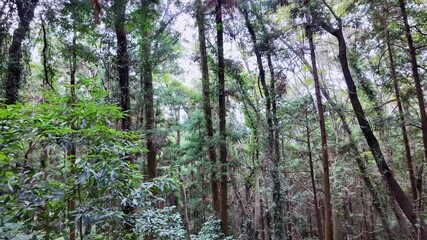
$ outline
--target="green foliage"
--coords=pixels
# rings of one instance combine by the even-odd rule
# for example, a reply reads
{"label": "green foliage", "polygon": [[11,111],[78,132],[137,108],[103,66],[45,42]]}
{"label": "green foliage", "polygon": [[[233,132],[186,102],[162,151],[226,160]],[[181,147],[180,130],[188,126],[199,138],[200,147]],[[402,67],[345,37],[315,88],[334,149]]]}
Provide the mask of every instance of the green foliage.
{"label": "green foliage", "polygon": [[148,233],[157,239],[174,239],[178,240],[181,239],[185,239],[185,231],[182,226],[183,226],[182,220],[180,214],[175,211],[174,207],[166,207],[164,208],[153,208],[144,210],[139,217],[136,226],[138,232]]}
{"label": "green foliage", "polygon": [[192,234],[191,239],[198,240],[219,240],[221,239],[230,240],[233,238],[229,237],[224,238],[223,234],[221,232],[220,220],[218,218],[210,216],[203,225],[202,229],[201,230],[198,235],[193,235]]}
{"label": "green foliage", "polygon": [[[123,117],[121,110],[115,105],[104,103],[103,91],[89,85],[85,80],[80,87],[85,95],[74,104],[70,106],[70,96],[53,93],[46,93],[46,103],[0,106],[0,175],[1,203],[0,208],[2,212],[0,230],[6,236],[25,232],[34,236],[39,235],[61,236],[65,234],[66,226],[70,223],[69,216],[74,216],[78,226],[82,227],[87,234],[94,237],[108,233],[112,236],[123,236],[122,230],[124,221],[129,218],[122,209],[127,206],[133,206],[138,210],[130,217],[138,222],[138,232],[146,231],[150,227],[152,232],[166,239],[174,233],[177,237],[182,232],[180,219],[173,209],[155,210],[153,203],[163,200],[153,195],[176,189],[175,179],[164,177],[146,183],[138,166],[129,163],[129,154],[144,151],[140,132],[131,131],[126,132],[115,129],[110,120]],[[72,212],[67,204],[70,199],[77,201],[77,208]],[[77,150],[76,155],[72,155],[70,151],[74,146]],[[144,222],[148,218],[153,221]]]}

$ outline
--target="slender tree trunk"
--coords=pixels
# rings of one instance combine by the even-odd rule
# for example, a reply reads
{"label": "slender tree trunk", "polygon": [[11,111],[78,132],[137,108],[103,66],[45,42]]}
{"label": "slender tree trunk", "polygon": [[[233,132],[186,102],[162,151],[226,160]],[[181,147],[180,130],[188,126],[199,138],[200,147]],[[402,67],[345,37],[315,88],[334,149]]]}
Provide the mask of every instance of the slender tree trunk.
{"label": "slender tree trunk", "polygon": [[[390,236],[391,233],[389,229],[388,223],[383,211],[385,208],[381,203],[379,197],[378,192],[375,188],[370,178],[368,173],[364,162],[359,152],[357,147],[356,142],[353,137],[345,116],[343,112],[339,106],[332,100],[326,88],[321,87],[321,91],[329,103],[334,109],[338,114],[343,123],[343,127],[349,139],[351,149],[355,157],[360,173],[361,177],[363,180],[367,188],[373,199],[373,203],[376,210],[382,220],[383,226]],[[294,52],[301,60],[303,62],[308,66],[311,66],[306,59],[300,54],[295,51]]]}
{"label": "slender tree trunk", "polygon": [[[261,124],[260,115],[257,111],[257,109],[252,101],[249,97],[243,85],[243,79],[238,75],[234,75],[235,79],[236,79],[243,97],[243,102],[244,110],[249,118],[253,136],[253,140],[251,142],[251,148],[253,152],[252,157],[253,166],[255,174],[254,193],[254,204],[253,208],[254,214],[253,223],[254,235],[253,239],[263,239],[263,227],[261,202],[260,179],[262,175],[262,166],[260,167],[256,162],[259,158],[259,140],[258,127]],[[253,111],[255,116],[252,115],[249,109],[249,105]]]}
{"label": "slender tree trunk", "polygon": [[279,167],[278,166],[280,162],[280,136],[279,125],[279,121],[277,117],[277,110],[276,95],[275,82],[275,78],[274,67],[272,63],[271,54],[267,52],[267,59],[268,65],[270,72],[270,88],[271,106],[272,124],[273,130],[274,158],[275,167]]}
{"label": "slender tree trunk", "polygon": [[202,86],[203,104],[204,114],[206,125],[206,130],[208,145],[208,157],[211,163],[211,176],[210,182],[212,194],[212,207],[216,215],[220,217],[220,205],[218,193],[218,189],[216,161],[216,154],[215,147],[213,143],[213,135],[214,133],[212,123],[212,118],[210,98],[209,73],[207,55],[205,33],[205,24],[203,7],[200,0],[196,0],[196,10],[197,22],[199,37],[199,46],[200,56],[202,75]]}
{"label": "slender tree trunk", "polygon": [[22,43],[26,37],[30,29],[30,24],[34,16],[34,11],[37,5],[38,0],[16,0],[15,2],[18,13],[19,19],[18,27],[14,32],[11,46],[9,48],[9,59],[4,88],[5,88],[6,100],[6,104],[15,104],[18,98],[22,72],[22,66],[21,62],[22,56]]}
{"label": "slender tree trunk", "polygon": [[352,134],[350,127],[344,114],[340,107],[332,100],[326,88],[322,87],[321,90],[324,96],[328,102],[337,113],[342,122],[343,128],[349,140],[350,144],[350,148],[352,152],[355,157],[356,163],[360,172],[360,176],[364,182],[366,188],[371,196],[373,201],[373,205],[377,213],[381,220],[383,226],[388,236],[391,236],[390,228],[384,213],[385,208],[381,202],[379,197],[378,190],[374,186],[370,177],[368,173],[363,159],[357,147],[356,142]]}
{"label": "slender tree trunk", "polygon": [[[50,81],[49,74],[48,54],[48,47],[49,47],[48,43],[47,32],[45,23],[43,19],[41,19],[42,24],[43,42],[42,57],[43,55],[43,69],[44,77],[43,86],[43,90],[46,91],[48,89],[45,87],[50,86],[51,89],[54,89],[53,86]],[[43,98],[44,100],[44,95]]]}
{"label": "slender tree trunk", "polygon": [[[283,199],[282,192],[281,194],[282,188],[280,178],[280,132],[279,121],[277,117],[276,88],[275,90],[275,77],[274,68],[271,57],[270,48],[267,52],[267,61],[270,72],[270,90],[271,112],[272,124],[271,128],[272,142],[273,140],[272,146],[273,156],[272,154],[273,162],[273,168],[272,172],[273,180],[273,200],[275,203],[274,211],[273,215],[274,219],[274,226],[276,237],[279,239],[285,238],[292,239],[291,218],[286,219],[287,224],[288,228],[287,233],[283,234],[281,230],[284,217],[290,214],[288,210],[284,215],[282,205]],[[288,193],[286,190],[286,196]]]}
{"label": "slender tree trunk", "polygon": [[[77,62],[76,49],[76,41],[75,18],[75,13],[72,17],[73,19],[73,33],[72,42],[70,56],[71,54],[70,65],[70,83],[71,89],[70,88],[71,101],[70,99],[71,108],[73,108],[76,103],[76,85],[75,87],[76,81]],[[72,138],[70,148],[67,153],[67,155],[71,163],[71,170],[70,174],[73,174],[75,166],[77,150],[73,139]],[[76,225],[75,221],[76,219],[74,213],[70,213],[70,220],[69,239],[72,240],[76,240],[77,231],[76,230]],[[69,204],[69,211],[72,212],[76,210],[77,204],[76,200],[72,197],[69,201],[68,206]],[[76,126],[71,122],[71,129],[76,129]],[[72,195],[76,194],[74,189]],[[72,2],[74,5],[75,3],[73,0]]]}
{"label": "slender tree trunk", "polygon": [[220,212],[221,226],[222,232],[226,235],[228,235],[228,216],[227,212],[228,208],[227,198],[228,200],[227,177],[227,157],[226,134],[226,112],[225,89],[224,59],[223,32],[222,9],[222,0],[217,0],[215,12],[216,14],[215,21],[216,19],[217,40],[218,58],[218,95],[219,107],[218,111],[219,125],[219,134],[220,138],[219,149],[219,158],[221,166],[220,189],[221,196],[220,197]]}
{"label": "slender tree trunk", "polygon": [[186,240],[190,240],[191,238],[190,221],[189,222],[188,209],[187,196],[185,188],[184,188],[182,179],[180,179],[181,181],[181,191],[183,206],[184,224],[186,231]]}
{"label": "slender tree trunk", "polygon": [[176,145],[179,149],[181,145],[181,129],[179,128],[180,114],[180,109],[181,111],[180,107],[176,108],[174,110],[176,113],[175,120],[177,128],[176,131]]}
{"label": "slender tree trunk", "polygon": [[307,149],[309,160],[310,175],[312,187],[313,189],[313,199],[317,228],[317,233],[320,240],[324,239],[323,238],[322,226],[321,221],[321,216],[318,204],[317,193],[316,183],[315,182],[314,169],[312,156],[311,141],[310,134],[311,136],[310,128],[309,130],[308,115],[306,111],[306,124],[307,144]]}
{"label": "slender tree trunk", "polygon": [[399,3],[403,20],[404,25],[405,33],[407,40],[412,71],[412,73],[414,80],[420,113],[421,121],[422,134],[424,149],[424,156],[427,163],[427,117],[424,98],[422,86],[421,78],[419,74],[416,53],[416,49],[414,45],[410,27],[408,22],[408,18],[407,16],[405,0],[399,0]]}
{"label": "slender tree trunk", "polygon": [[[344,36],[342,31],[341,24],[337,30],[324,22],[321,22],[322,27],[337,38],[339,45],[339,53],[338,57],[341,65],[344,77],[348,90],[350,101],[362,132],[369,146],[380,173],[385,180],[391,192],[406,216],[413,226],[417,224],[416,217],[413,211],[414,207],[409,197],[405,193],[395,178],[393,173],[386,162],[377,139],[374,134],[368,121],[362,106],[359,100],[356,87],[348,65],[347,52],[347,48]],[[424,238],[427,239],[427,233],[424,233]]]}
{"label": "slender tree trunk", "polygon": [[254,215],[253,226],[255,233],[255,238],[253,238],[257,240],[261,238],[260,237],[262,230],[261,228],[262,224],[261,208],[260,189],[260,171],[257,167],[256,171],[255,176],[254,197]]}
{"label": "slender tree trunk", "polygon": [[405,120],[400,93],[399,80],[398,82],[394,59],[393,50],[391,46],[389,34],[387,27],[387,22],[385,19],[385,37],[387,49],[389,57],[390,72],[393,80],[393,85],[395,93],[399,115],[400,125],[403,138],[404,145],[408,171],[409,175],[412,195],[413,200],[417,199],[417,194],[413,166],[413,162],[410,149],[408,135],[405,124]]}
{"label": "slender tree trunk", "polygon": [[[278,167],[278,161],[280,158],[280,152],[278,147],[276,152],[274,149],[275,143],[274,136],[275,138],[273,122],[271,98],[271,94],[265,80],[265,72],[262,60],[261,52],[259,48],[255,31],[253,26],[249,18],[248,9],[247,5],[240,8],[245,18],[245,24],[251,37],[253,44],[253,49],[256,57],[259,73],[259,80],[262,86],[265,99],[266,111],[267,126],[268,130],[267,141],[267,157],[269,160],[267,165],[270,165],[271,158],[274,165],[270,171],[273,183],[273,200],[274,204],[273,215],[274,221],[273,230],[274,234],[277,239],[283,239],[283,213],[282,198]],[[274,70],[272,64],[270,70]],[[272,73],[274,78],[274,71]],[[277,140],[279,137],[277,134]]]}
{"label": "slender tree trunk", "polygon": [[324,111],[321,97],[319,76],[318,75],[316,61],[315,50],[315,46],[313,40],[313,33],[310,25],[306,26],[306,32],[310,47],[311,67],[313,77],[315,84],[315,92],[319,117],[319,122],[321,133],[322,153],[323,167],[323,171],[325,198],[325,218],[324,222],[325,226],[324,235],[324,239],[332,239],[333,237],[332,233],[333,231],[332,217],[331,198],[330,186],[329,167],[329,163],[327,147],[327,136],[325,124]]}
{"label": "slender tree trunk", "polygon": [[[419,226],[423,226],[422,211],[423,213],[422,190],[422,180],[423,164],[418,170],[416,181],[417,194],[418,198],[416,200],[416,211],[418,226]],[[417,240],[422,240],[423,233],[421,227],[419,227],[417,230]]]}
{"label": "slender tree trunk", "polygon": [[[42,21],[43,41],[44,39],[43,50],[43,68],[45,80],[43,82],[43,90],[46,91],[48,82],[49,82],[48,69],[46,60],[47,42],[46,30],[44,21]],[[42,148],[42,152],[40,166],[41,164],[41,169],[43,172],[43,180],[46,180],[48,175],[47,165],[49,161],[50,156],[49,155],[48,143],[46,142],[42,142],[41,146]],[[48,214],[48,216],[45,223],[44,222],[44,227],[45,231],[44,240],[50,240],[50,217]],[[49,212],[49,201],[47,200],[43,207],[44,214]],[[42,102],[45,103],[45,97],[43,94],[42,98]]]}

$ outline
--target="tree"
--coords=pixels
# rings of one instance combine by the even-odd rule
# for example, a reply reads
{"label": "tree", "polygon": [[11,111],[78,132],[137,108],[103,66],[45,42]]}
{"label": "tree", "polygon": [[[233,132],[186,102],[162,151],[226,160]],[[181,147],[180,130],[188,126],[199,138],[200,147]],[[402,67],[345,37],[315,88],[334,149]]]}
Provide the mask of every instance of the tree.
{"label": "tree", "polygon": [[203,103],[203,107],[205,119],[207,139],[207,145],[208,157],[211,163],[211,178],[212,204],[214,212],[218,216],[220,216],[220,204],[218,196],[218,191],[216,163],[216,152],[215,148],[213,144],[213,137],[214,133],[212,123],[212,119],[210,99],[209,74],[208,64],[205,35],[205,26],[204,13],[202,4],[200,0],[196,0],[196,14],[198,30],[199,39],[200,62],[202,73],[202,85]]}
{"label": "tree", "polygon": [[125,17],[127,0],[115,0],[113,5],[115,16],[114,25],[117,42],[117,69],[119,81],[120,97],[120,106],[122,110],[127,116],[121,119],[121,126],[122,130],[126,131],[131,129],[130,101],[129,78],[129,60],[127,46],[127,35],[125,27]]}
{"label": "tree", "polygon": [[[273,200],[274,204],[273,213],[274,220],[273,231],[274,236],[279,239],[284,238],[283,227],[284,220],[282,207],[283,201],[279,170],[280,166],[279,129],[277,117],[276,95],[275,86],[275,77],[273,64],[271,58],[272,49],[267,49],[267,60],[270,73],[270,86],[267,85],[265,72],[262,58],[263,48],[268,48],[266,45],[268,41],[259,41],[256,34],[255,29],[250,20],[249,13],[249,7],[247,3],[243,3],[240,8],[245,20],[245,25],[249,33],[253,46],[253,50],[255,55],[259,73],[258,77],[262,87],[265,99],[265,110],[267,126],[267,149],[265,166],[270,169],[270,172],[273,183]],[[266,32],[265,27],[263,27],[264,34],[269,35]],[[258,20],[262,22],[262,18]]]}
{"label": "tree", "polygon": [[316,61],[315,47],[313,39],[313,32],[312,28],[311,23],[307,23],[306,30],[306,35],[308,39],[309,43],[311,64],[311,68],[314,81],[315,85],[315,93],[317,102],[317,106],[319,118],[319,122],[321,133],[322,150],[323,172],[324,183],[325,199],[325,214],[324,227],[325,225],[324,239],[332,239],[332,231],[333,227],[332,222],[331,196],[329,170],[329,164],[327,138],[324,113],[320,88],[320,84]]}
{"label": "tree", "polygon": [[427,162],[427,116],[424,99],[423,91],[421,83],[421,78],[418,70],[419,66],[417,62],[417,55],[412,36],[410,27],[408,22],[408,18],[406,10],[406,4],[404,0],[399,0],[399,4],[402,16],[403,24],[404,24],[405,34],[407,41],[411,66],[412,73],[415,85],[421,120],[422,136],[424,148],[424,157]]}
{"label": "tree", "polygon": [[[324,29],[329,33],[337,38],[339,45],[339,54],[338,56],[344,77],[348,90],[349,98],[360,127],[376,162],[378,169],[385,180],[396,201],[397,201],[400,207],[409,221],[415,226],[417,223],[417,218],[413,211],[413,205],[408,197],[404,192],[399,184],[396,180],[392,171],[386,162],[377,139],[372,130],[369,121],[367,120],[365,112],[360,102],[357,92],[357,90],[348,65],[347,54],[347,48],[346,43],[342,29],[342,19],[335,14],[330,6],[326,4],[327,8],[330,10],[338,24],[338,28],[335,28],[330,24],[326,22],[318,15],[314,15],[315,21]],[[423,233],[423,237],[426,238],[426,233]]]}
{"label": "tree", "polygon": [[[19,65],[21,70],[15,104],[0,104],[0,236],[9,239],[99,239],[107,237],[114,239],[263,239],[426,239],[422,166],[424,162],[423,127],[419,120],[421,108],[413,68],[416,64],[422,96],[427,44],[426,27],[427,11],[419,1],[356,1],[198,0],[190,1],[147,0],[71,1],[37,1],[32,19],[21,42]],[[11,56],[7,53],[22,25],[17,3],[34,3],[34,1],[0,0],[0,51],[5,57],[0,67],[5,91]],[[412,44],[407,40],[408,27]]]}
{"label": "tree", "polygon": [[226,112],[225,89],[224,57],[223,29],[222,10],[222,0],[217,0],[215,6],[215,16],[216,30],[218,66],[217,74],[218,80],[218,108],[219,130],[219,136],[220,140],[219,145],[219,150],[220,176],[220,212],[221,226],[222,232],[226,235],[228,235],[228,190],[227,186],[228,180],[228,175],[227,171],[228,167],[227,160],[227,147],[226,138],[227,134],[226,127]]}
{"label": "tree", "polygon": [[16,0],[16,8],[18,12],[19,22],[17,29],[14,31],[13,36],[12,44],[9,48],[9,58],[8,67],[4,84],[6,99],[6,104],[15,104],[18,99],[20,84],[21,84],[22,68],[23,66],[21,62],[22,58],[22,44],[30,30],[30,24],[34,16],[34,12],[38,2],[38,0]]}
{"label": "tree", "polygon": [[[410,148],[409,143],[409,139],[405,124],[405,119],[404,112],[402,104],[401,93],[397,74],[396,70],[395,61],[394,57],[395,57],[389,32],[388,28],[387,19],[388,18],[384,17],[384,36],[387,50],[389,58],[389,64],[390,72],[393,82],[393,86],[395,94],[398,109],[400,124],[404,146],[407,165],[410,180],[412,196],[413,200],[417,199],[416,187],[414,171],[413,162]],[[388,12],[387,7],[384,11]]]}

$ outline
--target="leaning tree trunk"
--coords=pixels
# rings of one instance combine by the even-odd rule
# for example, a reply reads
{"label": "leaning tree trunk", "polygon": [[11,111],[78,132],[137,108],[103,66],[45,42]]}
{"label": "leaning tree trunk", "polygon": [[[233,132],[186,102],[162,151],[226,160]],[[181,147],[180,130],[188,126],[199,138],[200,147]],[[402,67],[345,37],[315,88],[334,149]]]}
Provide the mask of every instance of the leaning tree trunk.
{"label": "leaning tree trunk", "polygon": [[34,11],[37,5],[38,0],[15,0],[19,18],[18,28],[14,31],[13,36],[12,43],[9,49],[9,59],[4,88],[5,90],[6,104],[15,104],[18,98],[22,72],[22,66],[21,62],[22,56],[22,43],[30,30],[30,24],[34,16]]}
{"label": "leaning tree trunk", "polygon": [[220,216],[220,205],[218,193],[218,189],[216,161],[216,154],[215,147],[212,142],[213,138],[213,134],[212,117],[210,99],[209,73],[207,55],[205,33],[205,21],[204,16],[203,7],[200,0],[196,0],[196,13],[198,30],[199,38],[199,46],[201,62],[202,78],[202,84],[203,106],[204,114],[206,125],[206,131],[208,143],[208,157],[211,163],[211,177],[210,181],[212,194],[212,206],[214,211],[217,216]]}
{"label": "leaning tree trunk", "polygon": [[324,239],[332,239],[333,237],[332,233],[333,231],[332,216],[330,182],[329,171],[329,164],[327,146],[327,136],[325,124],[324,111],[321,96],[320,87],[320,83],[317,68],[315,52],[315,46],[313,40],[313,34],[312,29],[309,24],[306,28],[306,32],[309,43],[311,63],[312,67],[311,68],[314,81],[315,85],[315,92],[319,117],[319,122],[321,133],[322,152],[323,170],[323,174],[325,197],[325,218],[324,223],[325,227],[324,234]]}
{"label": "leaning tree trunk", "polygon": [[216,19],[217,40],[218,58],[218,98],[219,104],[218,108],[219,124],[219,134],[220,138],[219,149],[219,159],[221,166],[220,170],[221,174],[220,181],[220,215],[222,232],[226,235],[228,235],[228,216],[227,212],[228,208],[227,198],[228,200],[227,183],[227,157],[226,134],[226,113],[225,90],[224,58],[223,33],[222,9],[222,4],[221,0],[218,0],[215,7]]}

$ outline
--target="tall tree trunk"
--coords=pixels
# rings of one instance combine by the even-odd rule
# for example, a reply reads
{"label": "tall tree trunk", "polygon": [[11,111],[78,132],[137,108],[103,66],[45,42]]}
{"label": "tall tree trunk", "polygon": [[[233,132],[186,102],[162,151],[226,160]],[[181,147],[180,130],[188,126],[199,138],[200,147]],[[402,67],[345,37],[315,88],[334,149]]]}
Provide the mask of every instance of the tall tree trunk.
{"label": "tall tree trunk", "polygon": [[213,143],[213,134],[212,117],[210,101],[210,96],[209,75],[207,55],[205,33],[205,24],[203,7],[200,0],[196,0],[196,13],[198,30],[199,38],[199,44],[200,58],[202,74],[202,88],[203,102],[204,116],[206,124],[206,130],[208,145],[208,157],[211,163],[211,171],[210,182],[212,194],[212,205],[214,212],[217,216],[220,216],[220,205],[218,193],[218,187],[216,161],[216,154],[215,147]]}
{"label": "tall tree trunk", "polygon": [[322,240],[323,238],[322,226],[321,221],[321,216],[318,204],[317,191],[315,180],[314,171],[313,161],[312,156],[311,139],[310,137],[311,133],[310,131],[307,111],[306,113],[306,124],[307,144],[307,149],[309,160],[310,175],[312,187],[313,189],[313,200],[317,227],[317,231],[319,239]]}
{"label": "tall tree trunk", "polygon": [[324,239],[331,239],[333,238],[332,234],[333,230],[332,217],[331,198],[329,172],[329,163],[327,147],[327,136],[325,124],[324,111],[321,97],[319,76],[318,75],[316,61],[315,50],[315,46],[313,40],[313,34],[312,29],[309,24],[306,28],[306,32],[310,47],[311,67],[313,77],[315,85],[315,92],[319,117],[319,122],[321,133],[322,152],[323,170],[323,174],[325,197],[325,218],[324,223],[325,227],[324,234]]}
{"label": "tall tree trunk", "polygon": [[267,61],[270,72],[270,87],[271,93],[270,91],[271,103],[271,109],[273,133],[274,162],[276,166],[277,168],[280,162],[280,140],[279,121],[277,117],[277,103],[276,98],[277,96],[275,86],[276,81],[275,80],[275,76],[274,67],[272,62],[270,50],[267,53]]}
{"label": "tall tree trunk", "polygon": [[30,30],[30,24],[34,16],[34,11],[37,5],[38,0],[16,0],[15,2],[18,13],[19,19],[18,27],[14,32],[11,46],[9,48],[9,59],[4,88],[5,90],[6,104],[15,104],[18,98],[19,94],[19,89],[21,81],[22,69],[21,58],[22,60],[22,43]]}
{"label": "tall tree trunk", "polygon": [[[359,100],[356,87],[349,68],[347,56],[347,47],[343,33],[340,19],[340,25],[337,30],[328,24],[322,21],[320,23],[324,29],[337,38],[339,45],[339,52],[338,56],[348,90],[349,98],[360,127],[371,151],[380,173],[383,177],[396,200],[406,216],[413,226],[415,226],[417,222],[416,217],[413,211],[414,207],[409,197],[405,193],[395,178],[393,173],[386,162],[378,141],[372,130],[369,122],[366,117],[364,110]],[[424,239],[427,239],[427,233],[424,233]]]}
{"label": "tall tree trunk", "polygon": [[[280,239],[284,238],[282,230],[283,216],[290,215],[288,210],[284,215],[282,206],[283,198],[281,191],[282,191],[281,183],[280,178],[280,138],[279,121],[277,117],[276,88],[275,90],[275,77],[274,68],[271,57],[271,53],[272,49],[267,50],[267,61],[270,72],[270,89],[271,113],[272,123],[271,130],[272,140],[273,156],[272,154],[273,162],[273,194],[273,200],[275,203],[274,211],[273,215],[274,219],[274,226],[276,237]],[[285,234],[286,238],[292,239],[291,220],[290,218],[286,219],[288,228]],[[286,196],[288,193],[286,190]]]}
{"label": "tall tree trunk", "polygon": [[[127,115],[121,119],[121,129],[124,131],[129,131],[131,128],[130,103],[129,80],[129,59],[127,51],[127,34],[125,26],[125,19],[127,0],[115,0],[113,5],[115,15],[114,24],[117,43],[117,70],[119,79],[120,97],[120,104],[121,110]],[[126,203],[122,208],[123,212],[127,215],[124,222],[124,230],[130,233],[133,233],[134,225],[134,221],[131,216],[136,210],[136,207],[130,203]],[[129,159],[131,163],[135,163],[135,159],[131,157]],[[135,238],[135,235],[133,234],[132,238]]]}
{"label": "tall tree trunk", "polygon": [[[249,19],[248,6],[242,6],[241,11],[244,16],[246,28],[247,28],[252,40],[253,44],[253,48],[256,58],[258,67],[259,75],[259,80],[262,86],[265,99],[266,111],[267,126],[268,130],[267,137],[267,159],[270,161],[267,161],[267,166],[270,165],[271,159],[274,159],[273,163],[274,165],[270,171],[273,183],[273,200],[274,204],[273,215],[274,221],[273,230],[274,234],[277,239],[283,239],[283,213],[282,198],[278,166],[278,161],[280,157],[280,152],[275,152],[274,149],[275,144],[274,137],[274,129],[273,122],[271,98],[271,94],[265,80],[265,72],[262,60],[261,52],[259,48],[255,31],[253,26]],[[271,70],[273,70],[271,65]],[[276,149],[279,151],[279,148]]]}
{"label": "tall tree trunk", "polygon": [[389,63],[391,76],[393,81],[393,85],[398,109],[400,124],[404,144],[407,166],[410,179],[410,183],[413,201],[417,199],[417,194],[415,180],[413,165],[413,162],[410,149],[408,135],[405,124],[405,120],[400,93],[400,89],[396,71],[395,66],[393,51],[390,40],[389,32],[387,28],[387,22],[386,19],[384,23],[385,27],[385,40],[388,53],[389,57]]}
{"label": "tall tree trunk", "polygon": [[[75,12],[72,15],[73,20],[72,31],[72,44],[70,50],[71,50],[70,55],[70,93],[71,97],[70,98],[70,103],[72,109],[76,103],[76,85],[75,87],[76,82],[77,60],[76,49],[76,45]],[[77,150],[73,139],[72,138],[70,148],[67,153],[67,155],[71,163],[71,170],[70,174],[74,174],[73,173],[75,166]],[[69,239],[71,240],[75,240],[77,234],[75,221],[76,219],[74,214],[70,214],[70,220]],[[69,211],[72,212],[76,210],[77,204],[76,200],[72,197],[69,201]],[[76,129],[75,124],[71,123],[71,129]],[[73,0],[71,4],[76,4]],[[72,196],[75,194],[74,189]]]}
{"label": "tall tree trunk", "polygon": [[[44,74],[43,89],[45,91],[47,90],[47,86],[48,84],[52,87],[49,83],[48,67],[47,60],[47,50],[48,46],[47,41],[46,27],[44,21],[42,20],[43,43],[43,70]],[[43,172],[43,180],[47,180],[48,172],[47,165],[49,162],[49,158],[50,158],[49,154],[48,143],[47,142],[43,142],[41,143],[42,151],[41,159],[40,166],[41,164],[41,169]],[[50,240],[50,217],[48,216],[44,224],[45,233],[44,238],[46,240]],[[43,211],[45,212],[49,212],[49,203],[47,200],[43,207]],[[45,97],[43,94],[42,99],[42,103],[45,103]],[[1,75],[1,70],[0,73]]]}
{"label": "tall tree trunk", "polygon": [[374,186],[370,177],[368,173],[363,159],[357,147],[356,142],[353,136],[349,125],[347,121],[343,111],[341,109],[330,96],[326,88],[322,87],[321,88],[322,93],[328,102],[337,113],[342,122],[343,128],[349,140],[352,153],[355,157],[356,163],[360,172],[360,176],[364,182],[365,186],[372,198],[373,206],[381,220],[383,226],[388,236],[391,236],[390,228],[384,213],[385,208],[381,202],[378,191]]}
{"label": "tall tree trunk", "polygon": [[[326,88],[325,87],[321,87],[322,94],[324,95],[328,102],[337,113],[342,121],[344,129],[350,142],[350,148],[355,156],[355,159],[360,172],[361,177],[364,181],[365,185],[373,199],[373,203],[375,210],[376,208],[377,213],[381,219],[382,224],[386,231],[389,237],[391,234],[387,220],[384,214],[385,207],[382,204],[379,197],[378,190],[375,189],[374,185],[371,180],[367,171],[365,164],[357,147],[356,142],[352,134],[343,111],[342,111],[340,106],[338,106],[330,96]],[[293,51],[300,59],[305,65],[310,66],[309,62],[299,52]]]}
{"label": "tall tree trunk", "polygon": [[146,170],[148,179],[152,179],[156,178],[157,174],[157,160],[156,162],[157,148],[155,138],[155,117],[154,102],[153,83],[152,66],[150,62],[151,57],[150,34],[148,30],[145,34],[146,41],[144,44],[143,49],[144,57],[143,61],[144,81],[144,95],[145,117],[146,145],[148,150],[147,155],[147,168]]}
{"label": "tall tree trunk", "polygon": [[125,16],[127,0],[115,0],[114,4],[115,12],[115,30],[117,42],[117,69],[119,78],[120,98],[120,106],[122,110],[126,115],[121,121],[121,129],[125,131],[130,130],[131,126],[130,107],[129,79],[129,59],[127,51],[127,35],[125,27]]}
{"label": "tall tree trunk", "polygon": [[223,33],[222,8],[222,1],[218,0],[216,4],[215,13],[217,36],[218,64],[218,95],[219,107],[218,111],[219,125],[219,134],[220,138],[219,149],[219,159],[221,166],[220,170],[221,174],[220,181],[220,212],[221,226],[222,232],[226,235],[228,235],[228,216],[227,212],[228,208],[227,198],[228,200],[227,177],[227,157],[226,134],[226,113],[225,90],[224,58]]}
{"label": "tall tree trunk", "polygon": [[416,49],[414,45],[406,11],[406,7],[405,0],[399,0],[399,3],[403,20],[404,25],[405,33],[407,40],[412,71],[412,74],[414,79],[420,114],[421,120],[422,136],[424,148],[424,157],[427,162],[427,116],[425,106],[423,91],[422,87],[421,78],[419,74],[416,53]]}
{"label": "tall tree trunk", "polygon": [[[261,167],[256,163],[259,159],[259,137],[258,128],[261,123],[260,115],[255,105],[249,97],[244,87],[242,77],[239,75],[235,75],[232,77],[236,79],[243,98],[243,103],[244,111],[249,119],[250,126],[252,130],[252,137],[251,143],[252,155],[253,171],[255,176],[254,191],[254,198],[253,213],[254,211],[253,224],[254,234],[253,239],[263,239],[262,215],[261,202],[260,179],[262,175],[262,171]],[[253,110],[254,116],[251,113],[249,107]]]}

